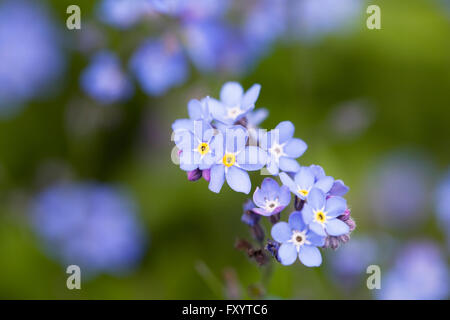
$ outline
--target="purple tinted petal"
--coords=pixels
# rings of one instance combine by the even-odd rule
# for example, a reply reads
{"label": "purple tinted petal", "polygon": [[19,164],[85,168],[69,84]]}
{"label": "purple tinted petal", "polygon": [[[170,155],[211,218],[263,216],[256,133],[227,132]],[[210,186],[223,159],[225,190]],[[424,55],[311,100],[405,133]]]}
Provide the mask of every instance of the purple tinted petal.
{"label": "purple tinted petal", "polygon": [[239,83],[235,82],[228,82],[223,85],[223,86],[220,93],[220,98],[222,102],[229,106],[233,107],[237,105],[240,105],[243,94],[243,89],[241,85]]}
{"label": "purple tinted petal", "polygon": [[294,211],[289,217],[289,225],[291,228],[292,229],[298,231],[303,231],[306,227],[305,222],[304,224],[303,218],[301,212],[297,211]]}
{"label": "purple tinted petal", "polygon": [[262,149],[258,147],[254,146],[246,147],[244,151],[240,152],[236,158],[236,162],[245,170],[250,171],[254,171],[262,169],[266,165],[267,161],[267,152]]}
{"label": "purple tinted petal", "polygon": [[233,190],[237,192],[241,192],[247,194],[250,192],[251,188],[251,182],[249,176],[247,172],[235,166],[231,166],[226,173],[226,179],[228,184]]}
{"label": "purple tinted petal", "polygon": [[296,172],[300,169],[300,165],[298,164],[296,160],[289,158],[285,157],[281,157],[279,160],[279,168],[284,171],[289,172]]}
{"label": "purple tinted petal", "polygon": [[326,212],[328,217],[330,217],[334,218],[338,216],[343,214],[347,207],[347,203],[345,199],[340,197],[330,197],[326,202],[325,210]]}
{"label": "purple tinted petal", "polygon": [[208,183],[210,180],[210,169],[205,169],[207,170],[203,170],[202,172],[202,176]]}
{"label": "purple tinted petal", "polygon": [[319,188],[320,189],[325,193],[327,193],[331,188],[334,182],[334,180],[332,177],[328,176],[326,176],[317,181],[314,185],[315,188]]}
{"label": "purple tinted petal", "polygon": [[315,188],[314,188],[309,192],[307,200],[313,209],[320,210],[325,207],[325,195],[322,190]]}
{"label": "purple tinted petal", "polygon": [[322,259],[321,254],[319,249],[315,247],[307,245],[304,245],[304,246],[300,248],[299,257],[300,261],[306,266],[309,267],[317,267],[321,265],[322,261]]}
{"label": "purple tinted petal", "polygon": [[271,231],[271,235],[274,240],[278,242],[283,243],[291,239],[292,234],[292,230],[287,222],[278,222],[272,227]]}
{"label": "purple tinted petal", "polygon": [[294,125],[289,121],[283,121],[276,126],[275,130],[278,130],[278,142],[281,144],[291,139],[293,136],[295,129]]}
{"label": "purple tinted petal", "polygon": [[253,208],[252,211],[253,212],[260,215],[265,216],[269,216],[274,214],[271,212],[266,211],[265,209],[259,208]]}
{"label": "purple tinted petal", "polygon": [[[302,189],[308,190],[313,186],[314,182],[314,176],[310,168],[306,167],[301,167],[295,176],[295,181],[296,185],[300,187]],[[297,189],[296,192],[298,191]]]}
{"label": "purple tinted petal", "polygon": [[338,219],[332,219],[327,222],[326,226],[326,230],[329,235],[336,236],[347,234],[349,231],[349,226],[345,223],[342,221]]}
{"label": "purple tinted petal", "polygon": [[291,197],[289,188],[286,186],[282,186],[280,187],[279,196],[279,201],[280,205],[285,206],[289,205],[290,201],[291,201]]}
{"label": "purple tinted petal", "polygon": [[285,153],[291,158],[297,158],[299,157],[306,151],[307,147],[306,143],[303,140],[295,138],[290,140],[289,140],[285,146],[284,147],[284,153]]}
{"label": "purple tinted petal", "polygon": [[348,187],[344,184],[342,180],[336,180],[333,185],[329,192],[330,195],[337,196],[343,196],[349,191],[349,187]]}
{"label": "purple tinted petal", "polygon": [[294,263],[296,261],[297,257],[297,252],[296,248],[293,244],[289,243],[283,243],[280,247],[278,251],[278,257],[282,265],[290,265]]}
{"label": "purple tinted petal", "polygon": [[215,193],[219,193],[224,183],[225,179],[225,175],[224,166],[219,164],[212,166],[210,173],[210,178],[209,189]]}
{"label": "purple tinted petal", "polygon": [[253,202],[259,207],[263,207],[265,206],[265,202],[267,195],[264,191],[258,187],[257,187],[253,195]]}
{"label": "purple tinted petal", "polygon": [[255,84],[245,93],[242,99],[241,108],[241,109],[246,110],[253,108],[255,103],[258,98],[260,91],[261,87],[259,84]]}

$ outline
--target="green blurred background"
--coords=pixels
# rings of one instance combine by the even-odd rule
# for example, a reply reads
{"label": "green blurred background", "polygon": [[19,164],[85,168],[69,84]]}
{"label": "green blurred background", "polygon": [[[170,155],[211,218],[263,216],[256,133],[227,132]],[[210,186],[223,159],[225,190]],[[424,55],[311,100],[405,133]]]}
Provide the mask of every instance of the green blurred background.
{"label": "green blurred background", "polygon": [[[175,119],[187,117],[186,104],[191,99],[209,95],[217,97],[223,83],[230,80],[239,80],[246,89],[256,82],[263,86],[256,107],[266,107],[271,113],[262,127],[273,128],[281,121],[290,120],[296,125],[296,135],[308,144],[308,150],[299,160],[302,165],[319,164],[336,179],[343,179],[350,188],[347,198],[358,226],[353,235],[372,236],[383,247],[385,239],[394,239],[400,243],[419,238],[431,239],[445,247],[445,233],[435,220],[432,203],[428,204],[425,221],[413,229],[388,228],[377,222],[367,194],[375,168],[384,157],[402,150],[410,150],[424,156],[433,166],[431,179],[435,185],[449,164],[450,150],[450,15],[434,1],[422,0],[369,1],[382,9],[382,30],[367,30],[365,21],[367,16],[364,11],[351,33],[340,35],[330,35],[309,43],[279,44],[253,71],[242,78],[211,74],[194,74],[187,83],[160,98],[150,98],[139,90],[128,103],[105,108],[86,98],[79,88],[78,78],[88,59],[78,52],[68,53],[70,63],[63,82],[63,90],[45,101],[30,103],[18,116],[0,121],[0,298],[62,299],[195,299],[226,298],[225,279],[236,277],[243,298],[254,298],[249,287],[258,286],[263,280],[267,297],[282,298],[344,299],[348,298],[371,299],[373,293],[365,287],[364,277],[353,290],[342,290],[338,282],[330,280],[329,251],[323,251],[324,261],[320,268],[308,268],[298,263],[288,267],[273,264],[272,277],[265,279],[266,268],[261,268],[234,248],[236,238],[250,237],[247,227],[240,222],[245,195],[234,192],[225,186],[219,195],[208,191],[206,181],[188,182],[185,173],[171,162],[171,124]],[[118,277],[103,275],[82,282],[82,290],[67,290],[65,267],[45,256],[27,221],[27,207],[30,198],[46,181],[62,176],[77,180],[92,180],[126,186],[138,204],[140,217],[149,233],[150,243],[141,264],[129,275]],[[349,133],[336,119],[348,105],[356,105],[363,124]],[[76,41],[77,31],[65,30],[66,8],[72,1],[50,2],[69,43]],[[110,47],[124,48],[124,43],[134,46],[128,32],[110,29]],[[92,16],[93,1],[78,1],[84,19]],[[254,187],[264,178],[254,173],[252,179]],[[379,264],[389,268],[391,257]],[[135,31],[145,35],[146,29]]]}

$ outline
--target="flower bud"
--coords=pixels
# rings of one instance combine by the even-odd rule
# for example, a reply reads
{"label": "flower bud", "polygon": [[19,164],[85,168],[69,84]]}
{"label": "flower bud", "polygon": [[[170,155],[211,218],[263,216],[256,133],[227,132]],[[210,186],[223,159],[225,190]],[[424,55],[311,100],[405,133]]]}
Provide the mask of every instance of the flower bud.
{"label": "flower bud", "polygon": [[195,181],[199,180],[202,176],[202,171],[198,169],[194,169],[196,170],[189,171],[187,172],[187,176],[189,181]]}

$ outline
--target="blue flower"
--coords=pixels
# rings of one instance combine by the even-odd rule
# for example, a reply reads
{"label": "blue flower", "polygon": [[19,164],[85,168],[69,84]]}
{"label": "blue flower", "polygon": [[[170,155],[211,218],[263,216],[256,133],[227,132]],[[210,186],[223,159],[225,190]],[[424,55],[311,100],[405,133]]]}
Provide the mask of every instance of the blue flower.
{"label": "blue flower", "polygon": [[140,83],[144,91],[148,94],[154,96],[160,96],[167,92],[170,88],[181,85],[186,81],[189,71],[187,62],[180,45],[178,41],[175,37],[169,35],[162,39],[150,39],[138,48],[131,58],[130,66]]}
{"label": "blue flower", "polygon": [[437,216],[440,222],[444,229],[447,233],[447,236],[450,236],[450,169],[444,176],[437,189],[435,195],[435,208]]}
{"label": "blue flower", "polygon": [[229,6],[229,2],[224,0],[217,0],[213,1],[209,0],[197,0],[193,1],[179,0],[146,0],[149,2],[153,9],[160,13],[175,17],[184,22],[200,21],[207,19],[213,19],[225,14]]}
{"label": "blue flower", "polygon": [[[314,170],[310,167],[300,167],[299,171],[295,175],[293,181],[286,172],[280,173],[280,178],[283,184],[287,186],[291,191],[295,195],[304,200],[308,198],[307,197],[312,188],[317,188],[323,191],[326,195],[334,185],[334,179],[329,176],[322,175],[317,179],[314,173]],[[340,188],[336,187],[337,191]]]}
{"label": "blue flower", "polygon": [[39,193],[34,200],[30,213],[33,227],[43,241],[48,252],[54,257],[62,261],[64,265],[76,264],[86,273],[92,275],[103,272],[116,274],[129,271],[137,265],[143,255],[145,238],[144,231],[137,219],[134,204],[131,199],[114,188],[104,185],[85,183],[78,184],[65,184],[52,186]]}
{"label": "blue flower", "polygon": [[0,116],[7,116],[17,113],[25,103],[32,99],[41,97],[58,89],[58,80],[65,69],[65,60],[62,50],[62,46],[56,26],[52,17],[45,6],[37,1],[1,1],[0,6]]}
{"label": "blue flower", "polygon": [[191,171],[196,169],[205,170],[210,168],[215,163],[218,156],[222,154],[222,150],[223,143],[221,137],[214,135],[214,129],[206,122],[198,120],[193,121],[193,131],[187,130],[178,133],[178,136],[175,142],[180,150],[180,169],[187,171]]}
{"label": "blue flower", "polygon": [[130,97],[134,90],[130,80],[120,67],[120,64],[118,59],[113,53],[104,51],[99,53],[94,56],[90,64],[83,72],[80,79],[81,85],[84,91],[93,98],[102,103],[108,104],[118,101],[124,101]]}
{"label": "blue flower", "polygon": [[226,129],[225,133],[219,136],[223,137],[223,147],[220,154],[216,149],[218,162],[211,167],[209,189],[214,192],[219,193],[226,179],[229,186],[234,190],[238,192],[249,193],[251,189],[251,182],[247,171],[251,171],[260,170],[266,163],[267,154],[260,148],[255,146],[246,146],[248,138],[248,133],[246,129],[240,126],[235,126]]}
{"label": "blue flower", "polygon": [[246,93],[238,82],[228,82],[223,85],[220,94],[220,101],[211,98],[209,102],[210,110],[214,118],[215,119],[227,125],[231,125],[245,116],[249,112],[254,109],[256,100],[258,98],[261,86],[258,84],[253,85]]}
{"label": "blue flower", "polygon": [[293,212],[289,218],[289,223],[283,222],[279,222],[273,226],[271,232],[272,238],[281,244],[278,250],[278,260],[284,265],[290,265],[294,263],[298,257],[301,262],[306,266],[311,267],[321,266],[322,260],[321,254],[318,248],[324,245],[325,237],[316,234],[310,230],[308,228],[302,220],[302,216],[300,212]]}
{"label": "blue flower", "polygon": [[307,147],[306,143],[300,139],[293,138],[295,128],[291,121],[283,121],[277,125],[275,129],[261,134],[259,140],[260,146],[267,151],[270,157],[267,166],[267,170],[273,175],[278,175],[279,170],[290,172],[296,172],[301,168],[295,159],[301,156],[306,151]]}
{"label": "blue flower", "polygon": [[107,24],[123,29],[128,28],[132,26],[138,22],[145,13],[150,12],[151,7],[147,0],[102,0],[98,5],[96,9],[97,15],[101,21]]}
{"label": "blue flower", "polygon": [[276,181],[270,178],[266,178],[262,183],[261,188],[257,187],[254,193],[253,198],[254,203],[260,208],[253,208],[252,211],[258,214],[265,216],[270,216],[278,213],[282,211],[285,207],[289,205],[291,198],[289,189],[285,186],[280,187]]}
{"label": "blue flower", "polygon": [[304,221],[309,227],[312,230],[316,233],[323,236],[338,236],[346,234],[350,231],[349,227],[345,222],[336,218],[343,214],[347,208],[347,204],[345,199],[337,196],[331,197],[327,199],[325,194],[320,188],[313,188],[309,193],[305,204],[302,210]]}
{"label": "blue flower", "polygon": [[252,201],[252,200],[249,199],[244,203],[243,208],[243,214],[241,217],[241,221],[251,227],[252,227],[258,224],[261,218],[261,216],[252,212],[252,210],[255,206]]}

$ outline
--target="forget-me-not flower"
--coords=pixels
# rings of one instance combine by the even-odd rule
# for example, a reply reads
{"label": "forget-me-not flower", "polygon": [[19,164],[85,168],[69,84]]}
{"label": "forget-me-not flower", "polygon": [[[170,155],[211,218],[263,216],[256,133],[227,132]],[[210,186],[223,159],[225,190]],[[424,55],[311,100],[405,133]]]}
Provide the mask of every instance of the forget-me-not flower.
{"label": "forget-me-not flower", "polygon": [[145,14],[150,12],[152,8],[147,0],[103,0],[98,3],[96,10],[97,15],[101,21],[107,24],[118,28],[125,29],[130,27],[137,23]]}
{"label": "forget-me-not flower", "polygon": [[281,244],[278,250],[278,260],[284,265],[290,265],[294,263],[298,257],[301,262],[306,266],[311,267],[316,267],[321,265],[322,261],[321,253],[317,247],[323,246],[326,237],[319,235],[308,229],[302,218],[302,214],[299,212],[293,212],[289,218],[289,223],[285,222],[279,222],[273,226],[271,232],[272,238]]}
{"label": "forget-me-not flower", "polygon": [[276,181],[271,178],[265,178],[262,183],[261,188],[257,187],[254,193],[253,198],[254,203],[259,207],[253,208],[252,211],[258,214],[265,216],[270,216],[278,213],[282,211],[285,207],[289,205],[291,198],[289,189],[285,186],[280,187]]}
{"label": "forget-me-not flower", "polygon": [[334,197],[326,198],[326,194],[319,188],[313,188],[309,193],[305,204],[302,210],[303,217],[306,224],[308,224],[311,230],[320,235],[327,236],[327,235],[334,236],[338,236],[346,234],[350,231],[349,227],[345,222],[336,218],[343,214],[347,208],[347,204],[344,198],[336,196]]}
{"label": "forget-me-not flower", "polygon": [[99,102],[107,104],[128,99],[134,91],[132,84],[127,74],[124,73],[120,66],[120,62],[114,53],[105,51],[95,55],[89,65],[83,72],[80,79],[81,85],[84,91],[90,96]]}
{"label": "forget-me-not flower", "polygon": [[261,169],[266,163],[267,154],[261,148],[254,146],[246,146],[248,138],[248,133],[246,129],[241,126],[234,126],[226,129],[223,138],[223,147],[220,154],[218,147],[217,152],[218,152],[217,163],[211,167],[209,189],[214,192],[219,193],[226,179],[229,186],[234,190],[238,192],[249,193],[251,189],[251,182],[247,171],[253,171]]}
{"label": "forget-me-not flower", "polygon": [[301,156],[306,151],[307,147],[306,143],[302,140],[297,138],[293,138],[295,128],[291,121],[283,121],[277,125],[275,129],[261,134],[259,139],[259,143],[262,148],[268,152],[269,158],[267,166],[267,170],[273,175],[278,175],[279,171],[295,172],[299,170],[300,166],[295,159]]}
{"label": "forget-me-not flower", "polygon": [[210,110],[214,118],[215,119],[227,125],[231,125],[242,118],[255,107],[255,103],[258,98],[261,86],[258,84],[253,85],[246,93],[238,82],[228,82],[223,85],[220,94],[220,101],[211,98],[209,102]]}
{"label": "forget-me-not flower", "polygon": [[309,167],[300,167],[299,171],[295,174],[294,179],[284,172],[280,173],[280,178],[283,184],[287,186],[291,191],[294,194],[303,200],[307,199],[308,195],[312,188],[317,188],[321,190],[325,193],[328,193],[332,187],[334,183],[334,179],[329,176],[324,176],[317,180],[315,178],[314,171]]}

